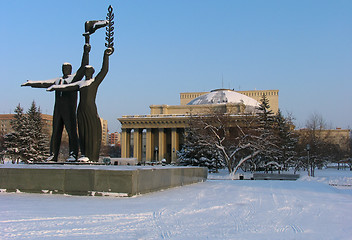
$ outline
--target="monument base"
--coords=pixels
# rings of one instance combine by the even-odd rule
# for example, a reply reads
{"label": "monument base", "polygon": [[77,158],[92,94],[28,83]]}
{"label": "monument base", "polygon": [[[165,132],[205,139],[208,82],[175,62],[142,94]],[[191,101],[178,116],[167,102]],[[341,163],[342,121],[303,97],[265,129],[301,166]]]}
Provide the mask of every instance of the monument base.
{"label": "monument base", "polygon": [[75,195],[106,195],[131,196],[194,183],[206,181],[207,177],[207,168],[193,167],[128,167],[106,166],[70,166],[64,165],[60,166],[54,165],[22,165],[2,165],[0,168],[0,188],[3,191],[12,192],[16,191],[34,193],[57,193]]}

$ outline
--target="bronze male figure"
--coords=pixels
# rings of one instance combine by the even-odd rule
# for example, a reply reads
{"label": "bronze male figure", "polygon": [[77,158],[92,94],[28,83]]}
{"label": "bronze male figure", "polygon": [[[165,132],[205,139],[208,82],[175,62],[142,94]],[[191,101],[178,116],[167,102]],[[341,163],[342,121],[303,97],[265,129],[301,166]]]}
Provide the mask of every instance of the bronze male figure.
{"label": "bronze male figure", "polygon": [[[50,146],[50,156],[48,160],[57,162],[59,153],[63,129],[65,127],[69,137],[69,161],[73,161],[77,160],[78,152],[78,146],[77,123],[76,115],[77,103],[77,92],[64,92],[59,90],[55,92],[55,103],[53,117],[53,125]],[[81,65],[76,74],[71,75],[72,67],[70,63],[63,63],[62,68],[63,76],[55,79],[43,81],[28,81],[20,86],[30,86],[34,88],[47,88],[54,85],[62,85],[79,81],[84,77],[85,67],[89,62],[89,52],[91,48],[89,44],[85,44]]]}

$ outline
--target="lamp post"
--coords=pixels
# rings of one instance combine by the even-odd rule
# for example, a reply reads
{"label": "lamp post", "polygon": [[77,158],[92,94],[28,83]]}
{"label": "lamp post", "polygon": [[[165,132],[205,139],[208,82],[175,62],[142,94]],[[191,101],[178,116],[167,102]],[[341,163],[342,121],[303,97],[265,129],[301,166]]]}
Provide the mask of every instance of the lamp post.
{"label": "lamp post", "polygon": [[310,158],[309,154],[310,148],[310,144],[308,144],[306,145],[307,155],[307,159],[308,167],[307,168],[308,172],[308,176],[311,176],[310,167]]}
{"label": "lamp post", "polygon": [[176,149],[174,148],[172,148],[172,152],[171,163],[175,163],[176,161]]}
{"label": "lamp post", "polygon": [[155,149],[155,157],[157,163],[158,161],[158,146],[156,146]]}

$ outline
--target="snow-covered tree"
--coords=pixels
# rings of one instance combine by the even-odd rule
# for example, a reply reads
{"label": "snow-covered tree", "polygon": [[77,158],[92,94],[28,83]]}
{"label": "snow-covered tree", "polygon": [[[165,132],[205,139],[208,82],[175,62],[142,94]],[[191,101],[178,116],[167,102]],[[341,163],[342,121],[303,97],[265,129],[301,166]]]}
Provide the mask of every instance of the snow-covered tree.
{"label": "snow-covered tree", "polygon": [[4,149],[4,141],[5,135],[1,130],[0,135],[0,151],[1,153]]}
{"label": "snow-covered tree", "polygon": [[180,151],[177,152],[178,156],[180,160],[180,165],[186,165],[206,167],[211,171],[217,172],[218,169],[224,167],[223,163],[220,159],[219,154],[217,149],[209,147],[206,148],[199,144],[199,138],[197,134],[195,135],[189,128],[185,134],[185,143]]}
{"label": "snow-covered tree", "polygon": [[26,122],[25,126],[28,130],[24,133],[27,137],[27,141],[28,145],[25,148],[24,156],[27,160],[38,161],[43,161],[49,156],[48,153],[49,151],[48,138],[47,134],[43,131],[43,123],[40,108],[36,106],[35,102],[33,101],[31,106],[27,112],[26,117]]}
{"label": "snow-covered tree", "polygon": [[275,116],[273,112],[270,108],[269,101],[264,93],[260,101],[259,110],[257,114],[257,129],[256,127],[258,145],[261,151],[258,157],[262,167],[267,169],[273,166],[279,169],[282,167],[279,163],[280,148],[279,143],[278,130],[276,126],[276,120]]}
{"label": "snow-covered tree", "polygon": [[211,110],[206,114],[198,115],[194,115],[190,117],[189,129],[183,149],[179,152],[179,156],[183,162],[190,164],[198,164],[201,158],[208,161],[207,153],[212,153],[212,156],[217,156],[227,168],[229,172],[234,174],[241,167],[255,171],[259,169],[267,169],[275,167],[280,170],[291,160],[294,155],[295,138],[292,133],[293,127],[292,123],[287,119],[282,116],[281,111],[276,117],[270,108],[269,102],[264,94],[256,114],[245,114],[240,116],[229,113],[223,113],[219,111]]}
{"label": "snow-covered tree", "polygon": [[19,159],[21,155],[21,146],[24,144],[21,137],[23,135],[23,131],[22,124],[24,123],[25,119],[25,115],[22,108],[19,103],[15,110],[14,118],[10,123],[12,127],[13,131],[13,132],[6,134],[4,138],[4,145],[6,150],[6,154],[10,157],[11,157],[13,161],[15,161]]}
{"label": "snow-covered tree", "polygon": [[259,110],[257,114],[258,114],[260,122],[263,128],[269,129],[272,127],[274,120],[274,114],[270,107],[269,101],[265,94],[263,94],[262,98],[261,98],[258,110]]}
{"label": "snow-covered tree", "polygon": [[280,111],[275,115],[270,108],[269,100],[267,98],[265,94],[264,94],[261,99],[257,114],[255,120],[255,134],[252,134],[252,145],[257,147],[255,148],[261,152],[256,157],[251,159],[250,161],[257,169],[253,170],[264,170],[266,171],[275,169],[280,171],[290,165],[294,159],[295,153],[295,147],[297,142],[297,138],[293,132],[294,126],[290,117],[285,118]]}
{"label": "snow-covered tree", "polygon": [[41,161],[45,160],[48,156],[48,135],[44,132],[40,109],[36,107],[34,100],[31,106],[26,114],[23,113],[23,108],[21,108],[20,104],[16,107],[15,111],[14,118],[11,122],[13,132],[5,136],[5,145],[7,154],[14,159],[20,159],[26,163],[31,162]]}
{"label": "snow-covered tree", "polygon": [[279,148],[277,153],[278,163],[285,168],[292,166],[297,168],[296,163],[297,163],[296,159],[296,147],[298,140],[298,136],[294,131],[294,127],[291,116],[285,118],[282,114],[280,110],[279,110],[275,117],[275,126],[277,130],[278,138],[277,137],[278,144],[277,144]]}
{"label": "snow-covered tree", "polygon": [[230,173],[235,173],[242,164],[248,160],[256,156],[260,152],[256,146],[257,142],[254,142],[252,136],[255,132],[251,125],[254,121],[253,115],[243,116],[239,117],[231,114],[214,111],[211,111],[207,114],[191,116],[189,126],[189,133],[192,139],[186,139],[185,147],[180,153],[186,155],[183,151],[189,154],[197,154],[197,152],[205,152],[212,153],[212,156],[217,156],[217,159],[221,161],[223,165],[225,165]]}

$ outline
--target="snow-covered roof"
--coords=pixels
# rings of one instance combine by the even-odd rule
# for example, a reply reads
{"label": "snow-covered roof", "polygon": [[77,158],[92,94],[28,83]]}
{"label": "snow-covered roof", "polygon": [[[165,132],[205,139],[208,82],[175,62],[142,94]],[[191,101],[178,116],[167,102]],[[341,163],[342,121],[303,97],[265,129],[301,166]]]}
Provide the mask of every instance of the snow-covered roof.
{"label": "snow-covered roof", "polygon": [[232,90],[226,89],[216,89],[218,90],[214,90],[209,93],[200,96],[194,99],[187,104],[188,105],[194,105],[211,104],[215,104],[234,103],[243,103],[247,106],[251,106],[258,107],[259,103],[254,99],[247,96],[239,93]]}

